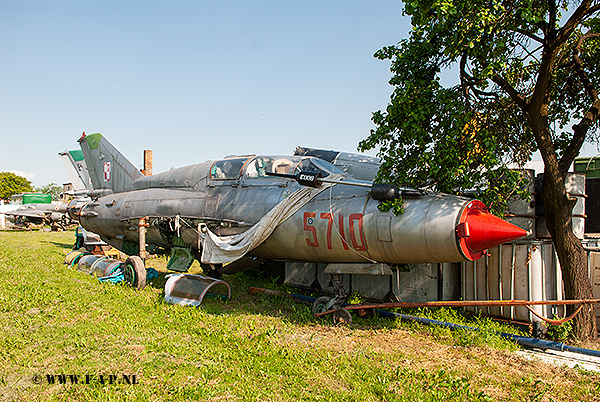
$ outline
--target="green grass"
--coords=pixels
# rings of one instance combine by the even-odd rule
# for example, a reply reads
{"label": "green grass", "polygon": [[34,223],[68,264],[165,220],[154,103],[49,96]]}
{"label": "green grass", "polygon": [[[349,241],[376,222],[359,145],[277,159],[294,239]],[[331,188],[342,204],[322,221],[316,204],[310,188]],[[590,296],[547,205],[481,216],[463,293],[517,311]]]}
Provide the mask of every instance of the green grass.
{"label": "green grass", "polygon": [[[524,361],[513,355],[514,345],[498,338],[486,329],[511,330],[480,317],[470,320],[451,310],[411,312],[485,329],[479,333],[450,331],[374,318],[366,320],[357,319],[351,327],[335,327],[327,320],[317,320],[310,315],[310,307],[281,297],[256,296],[246,293],[247,285],[277,287],[272,280],[253,273],[226,277],[233,290],[233,300],[226,302],[207,298],[199,309],[170,305],[163,301],[164,277],[160,277],[141,292],[122,285],[105,284],[62,263],[74,240],[74,232],[0,232],[0,400],[47,401],[191,401],[208,400],[259,401],[302,400],[335,401],[485,401],[493,400],[590,401],[599,399],[600,377],[592,373]],[[47,384],[46,375],[77,375],[80,383],[76,384]],[[165,259],[155,259],[147,264],[164,272]],[[117,375],[119,380],[112,384],[99,382],[100,376]],[[133,385],[124,383],[122,375],[135,375],[138,383]],[[91,376],[90,384],[81,383],[86,375]]]}

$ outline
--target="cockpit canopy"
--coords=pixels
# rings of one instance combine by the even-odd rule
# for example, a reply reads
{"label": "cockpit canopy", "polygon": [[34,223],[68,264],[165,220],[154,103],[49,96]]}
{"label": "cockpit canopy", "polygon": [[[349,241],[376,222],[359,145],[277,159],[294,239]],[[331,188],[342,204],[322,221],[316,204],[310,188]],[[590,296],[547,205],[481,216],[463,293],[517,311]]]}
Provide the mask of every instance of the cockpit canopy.
{"label": "cockpit canopy", "polygon": [[266,172],[285,174],[296,174],[302,171],[319,172],[325,177],[334,174],[345,174],[342,170],[333,165],[328,162],[312,157],[269,156],[256,156],[252,157],[234,157],[216,161],[212,166],[210,170],[210,180],[236,180],[243,177],[249,179],[264,178],[269,177]]}

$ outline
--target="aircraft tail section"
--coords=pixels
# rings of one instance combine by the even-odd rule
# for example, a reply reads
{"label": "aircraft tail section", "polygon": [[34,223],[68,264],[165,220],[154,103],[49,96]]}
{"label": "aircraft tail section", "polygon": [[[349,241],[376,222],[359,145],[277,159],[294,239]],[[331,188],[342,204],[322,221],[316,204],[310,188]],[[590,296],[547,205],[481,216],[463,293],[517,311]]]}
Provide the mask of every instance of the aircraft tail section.
{"label": "aircraft tail section", "polygon": [[134,181],[144,176],[140,171],[105,138],[99,133],[84,135],[78,140],[85,159],[89,174],[94,190],[98,195],[128,191],[132,189]]}
{"label": "aircraft tail section", "polygon": [[60,152],[59,155],[62,161],[66,171],[75,191],[92,190],[92,186],[83,154],[81,150],[67,150],[69,151]]}

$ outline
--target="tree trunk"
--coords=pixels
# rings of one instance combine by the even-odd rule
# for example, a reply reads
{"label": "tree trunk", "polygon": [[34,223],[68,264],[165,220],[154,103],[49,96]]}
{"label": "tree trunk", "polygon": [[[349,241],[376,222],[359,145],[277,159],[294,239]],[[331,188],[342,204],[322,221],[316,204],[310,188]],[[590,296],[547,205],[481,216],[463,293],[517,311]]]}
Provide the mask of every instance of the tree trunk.
{"label": "tree trunk", "polygon": [[[565,186],[565,175],[560,174],[557,169],[550,169],[546,166],[541,194],[544,205],[546,223],[552,238],[561,268],[566,299],[584,299],[593,297],[591,283],[588,273],[587,256],[580,240],[574,235],[572,227],[572,210],[577,201],[568,195]],[[597,337],[596,323],[593,305],[586,305],[574,320],[574,336],[580,339],[593,339]],[[578,306],[568,306],[567,310],[569,314]]]}

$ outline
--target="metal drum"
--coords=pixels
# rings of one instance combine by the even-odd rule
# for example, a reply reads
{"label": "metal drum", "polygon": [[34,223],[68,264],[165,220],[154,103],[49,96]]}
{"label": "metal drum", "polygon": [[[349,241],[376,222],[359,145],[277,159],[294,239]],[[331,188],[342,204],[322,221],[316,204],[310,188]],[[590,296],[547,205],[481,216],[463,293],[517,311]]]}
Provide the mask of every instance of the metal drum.
{"label": "metal drum", "polygon": [[125,262],[110,258],[105,258],[103,259],[98,259],[92,263],[91,268],[91,274],[99,278],[112,275],[113,274],[120,269],[121,269]]}
{"label": "metal drum", "polygon": [[66,255],[65,260],[65,264],[67,264],[71,267],[73,267],[83,256],[87,255],[91,255],[90,253],[83,251],[77,250],[73,250]]}
{"label": "metal drum", "polygon": [[102,255],[87,255],[78,260],[77,269],[87,274],[91,274],[92,270],[92,266],[97,260],[102,259],[107,259],[107,257]]}

